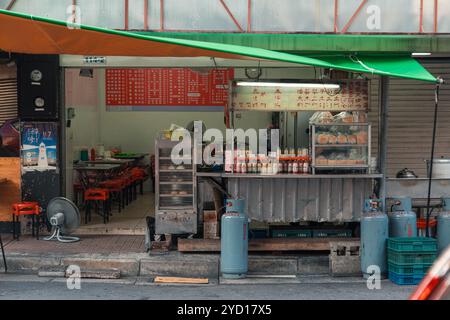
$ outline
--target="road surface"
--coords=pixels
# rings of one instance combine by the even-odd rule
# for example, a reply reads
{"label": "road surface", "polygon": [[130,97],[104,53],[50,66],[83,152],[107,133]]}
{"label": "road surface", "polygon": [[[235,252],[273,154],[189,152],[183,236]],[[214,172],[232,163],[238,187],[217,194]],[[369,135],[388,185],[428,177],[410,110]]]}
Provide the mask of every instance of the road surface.
{"label": "road surface", "polygon": [[102,280],[81,280],[81,290],[68,290],[65,278],[40,278],[36,276],[28,276],[6,275],[0,274],[0,300],[10,299],[33,300],[75,299],[104,300],[207,300],[246,300],[250,299],[261,300],[308,300],[312,299],[329,300],[349,299],[354,300],[370,300],[374,299],[389,300],[403,300],[408,298],[414,287],[408,286],[398,286],[387,280],[381,281],[381,290],[369,290],[364,281],[352,281],[340,280],[330,283],[251,284],[229,285],[222,285],[213,284],[200,286],[162,285],[151,284],[149,279],[144,279]]}

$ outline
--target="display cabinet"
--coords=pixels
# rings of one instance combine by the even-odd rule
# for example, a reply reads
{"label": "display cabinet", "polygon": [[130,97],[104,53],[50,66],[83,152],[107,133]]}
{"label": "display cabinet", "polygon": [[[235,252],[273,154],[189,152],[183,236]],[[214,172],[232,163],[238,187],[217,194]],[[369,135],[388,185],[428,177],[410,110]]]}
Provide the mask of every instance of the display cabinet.
{"label": "display cabinet", "polygon": [[196,180],[196,165],[181,163],[179,164],[173,162],[177,158],[172,158],[172,150],[179,142],[167,140],[159,139],[156,141],[155,160],[155,202],[156,210],[155,214],[156,226],[156,234],[193,234],[197,233],[197,203]]}
{"label": "display cabinet", "polygon": [[349,171],[354,172],[355,170],[369,173],[371,154],[371,125],[366,123],[329,123],[325,124],[310,124],[311,139],[312,173],[315,174],[319,171]]}

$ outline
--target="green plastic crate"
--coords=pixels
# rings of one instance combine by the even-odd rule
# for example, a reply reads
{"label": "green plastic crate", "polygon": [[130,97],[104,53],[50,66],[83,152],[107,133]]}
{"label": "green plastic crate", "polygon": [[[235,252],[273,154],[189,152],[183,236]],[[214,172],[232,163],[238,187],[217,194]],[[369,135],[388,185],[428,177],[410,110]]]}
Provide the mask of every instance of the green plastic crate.
{"label": "green plastic crate", "polygon": [[329,230],[325,229],[321,230],[320,229],[318,230],[314,230],[313,233],[313,237],[316,238],[331,238],[329,237],[338,238],[351,238],[352,236],[352,230]]}
{"label": "green plastic crate", "polygon": [[431,263],[424,263],[408,264],[400,265],[393,263],[389,262],[388,265],[388,270],[397,274],[408,275],[417,275],[426,274],[428,270],[432,265]]}
{"label": "green plastic crate", "polygon": [[396,251],[388,248],[388,263],[393,263],[399,265],[422,264],[433,264],[437,256],[436,252],[423,252],[419,253],[409,252],[404,252]]}
{"label": "green plastic crate", "polygon": [[402,252],[416,252],[414,253],[423,252],[437,252],[437,240],[432,238],[420,237],[414,237],[412,238],[389,238],[387,242],[387,248],[390,249]]}
{"label": "green plastic crate", "polygon": [[312,236],[312,231],[310,230],[271,230],[272,239],[273,238],[311,238]]}

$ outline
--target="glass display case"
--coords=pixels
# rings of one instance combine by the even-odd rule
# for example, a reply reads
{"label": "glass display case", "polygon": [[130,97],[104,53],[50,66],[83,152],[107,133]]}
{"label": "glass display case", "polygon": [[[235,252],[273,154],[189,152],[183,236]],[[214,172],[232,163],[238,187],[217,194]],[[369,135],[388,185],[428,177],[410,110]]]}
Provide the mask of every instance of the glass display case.
{"label": "glass display case", "polygon": [[181,163],[173,163],[176,159],[172,158],[172,150],[179,142],[162,139],[156,140],[155,169],[155,194],[156,216],[156,234],[173,234],[196,233],[197,221],[196,211],[197,205],[196,201],[197,197],[196,192],[196,165]]}
{"label": "glass display case", "polygon": [[371,126],[367,123],[328,123],[326,124],[311,124],[310,130],[311,135],[312,172],[314,175],[318,171],[350,171],[354,172],[355,170],[362,171],[369,173],[371,153]]}

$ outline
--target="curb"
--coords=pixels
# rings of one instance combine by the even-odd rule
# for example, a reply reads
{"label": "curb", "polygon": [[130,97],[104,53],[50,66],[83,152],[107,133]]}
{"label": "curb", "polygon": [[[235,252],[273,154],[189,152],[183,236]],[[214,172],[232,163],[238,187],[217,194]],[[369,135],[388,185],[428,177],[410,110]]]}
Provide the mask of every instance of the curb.
{"label": "curb", "polygon": [[[191,277],[199,277],[213,279],[219,279],[220,273],[220,255],[194,254],[183,254],[175,252],[162,255],[136,254],[110,255],[89,254],[67,255],[38,255],[14,253],[7,254],[8,271],[14,273],[40,273],[46,275],[45,271],[50,270],[59,271],[70,265],[80,266],[82,270],[120,270],[120,275],[126,277],[143,277],[166,276]],[[329,261],[328,256],[291,256],[287,257],[277,256],[259,256],[249,255],[249,274],[260,275],[294,275],[329,274]],[[0,270],[4,270],[1,265]]]}

